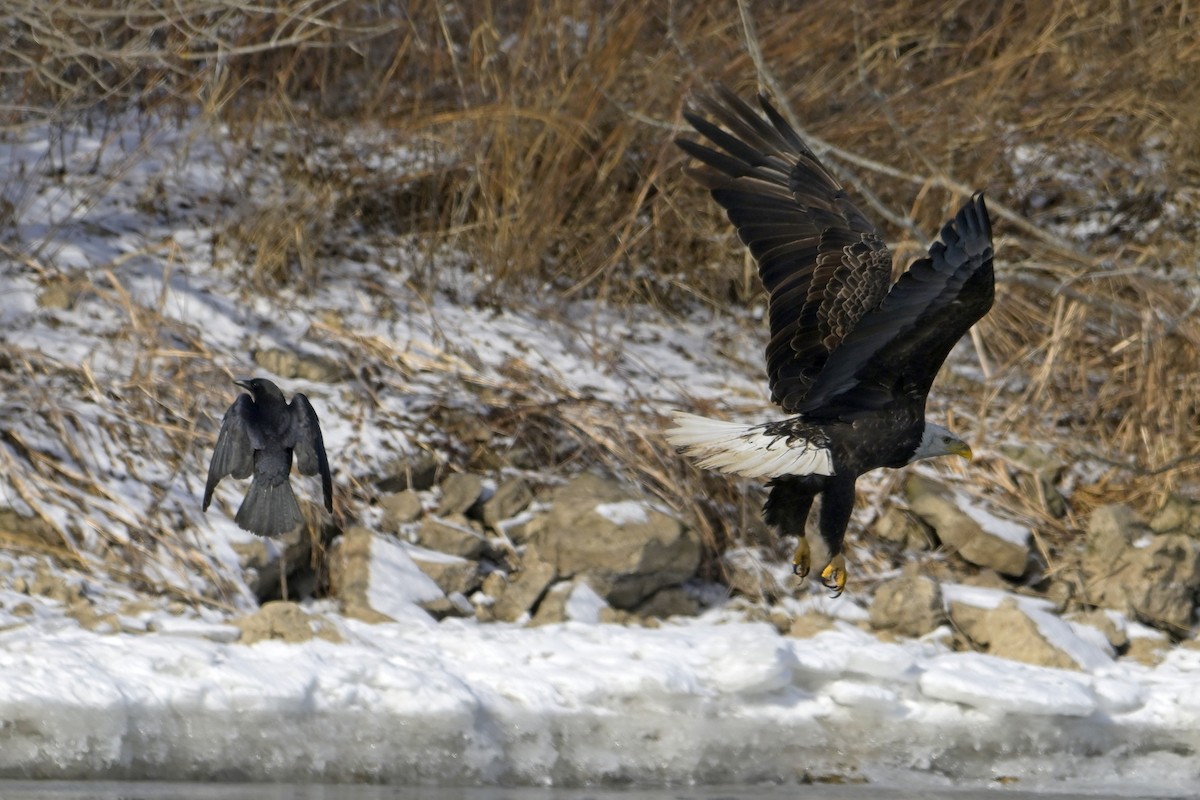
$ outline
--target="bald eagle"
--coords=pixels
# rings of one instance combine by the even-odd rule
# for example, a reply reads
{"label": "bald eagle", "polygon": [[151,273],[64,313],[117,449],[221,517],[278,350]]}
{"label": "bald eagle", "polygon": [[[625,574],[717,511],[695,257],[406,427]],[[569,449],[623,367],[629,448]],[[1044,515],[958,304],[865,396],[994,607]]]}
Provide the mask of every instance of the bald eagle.
{"label": "bald eagle", "polygon": [[971,458],[970,447],[944,427],[925,419],[925,403],[935,376],[954,344],[992,307],[994,289],[991,226],[982,193],[975,194],[942,229],[939,240],[893,284],[891,254],[878,231],[764,95],[758,97],[765,119],[725,87],[696,98],[696,104],[726,129],[690,112],[684,117],[713,147],[682,138],[676,144],[702,164],[688,171],[724,209],[753,256],[769,298],[770,339],[765,352],[772,400],[791,417],[749,426],[677,412],[667,439],[702,467],[769,481],[763,517],[782,535],[799,535],[793,570],[802,577],[808,574],[812,555],[803,531],[814,497],[822,495],[818,530],[830,557],[820,574],[823,584],[838,596],[847,583],[842,541],[853,509],[857,476],[880,467],[897,468],[924,458],[949,455]]}

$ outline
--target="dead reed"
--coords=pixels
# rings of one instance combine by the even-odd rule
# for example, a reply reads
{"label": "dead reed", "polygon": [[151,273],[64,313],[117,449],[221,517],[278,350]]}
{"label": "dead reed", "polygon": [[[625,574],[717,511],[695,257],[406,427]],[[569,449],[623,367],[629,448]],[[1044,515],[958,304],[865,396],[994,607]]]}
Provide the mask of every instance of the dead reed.
{"label": "dead reed", "polygon": [[[488,303],[517,305],[531,288],[567,300],[585,297],[683,312],[700,305],[745,307],[761,300],[742,249],[711,202],[683,176],[675,138],[687,92],[719,79],[746,95],[763,86],[773,91],[881,224],[905,264],[970,190],[986,186],[997,220],[999,290],[996,306],[973,339],[982,381],[946,375],[937,399],[983,442],[1048,441],[1066,461],[1100,466],[1073,495],[1071,517],[1054,520],[1011,479],[1017,468],[987,448],[975,487],[1043,530],[1065,537],[1093,505],[1120,499],[1152,508],[1171,490],[1196,490],[1198,357],[1196,241],[1200,64],[1196,11],[1185,2],[1116,4],[1094,0],[983,4],[949,0],[791,4],[567,0],[519,4],[410,2],[399,17],[351,0],[262,6],[231,0],[101,3],[12,1],[11,44],[0,55],[0,113],[7,127],[48,120],[63,125],[127,110],[201,114],[225,124],[250,154],[265,141],[284,142],[295,190],[285,197],[248,197],[223,239],[244,267],[246,285],[318,285],[324,262],[349,248],[346,236],[415,237],[431,252],[459,250],[489,286]],[[636,478],[670,503],[690,509],[715,550],[736,539],[744,523],[743,487],[696,473],[665,450],[656,417],[630,421],[593,400],[515,405],[494,420],[498,429],[573,446],[542,446],[548,470],[598,461]],[[18,379],[76,384],[97,398],[119,390],[129,425],[112,439],[135,441],[149,425],[182,453],[212,438],[181,421],[222,405],[213,394],[202,341],[121,294],[119,281],[85,280],[128,317],[127,335],[148,339],[141,367],[115,387],[70,365],[45,363],[34,353],[14,353],[4,391],[33,405],[43,397]],[[0,452],[17,491],[32,508],[60,489],[103,498],[105,489],[9,434]],[[350,153],[333,169],[314,166],[303,154],[366,129],[429,155],[423,168],[403,174],[380,172]],[[110,498],[112,518],[165,543],[167,524],[156,508],[129,509]],[[68,280],[16,244],[5,248],[53,281]],[[71,424],[49,409],[46,425],[68,443]],[[369,357],[393,365],[403,358],[376,341]],[[58,547],[79,547],[57,521]],[[362,345],[361,331],[326,333]]]}

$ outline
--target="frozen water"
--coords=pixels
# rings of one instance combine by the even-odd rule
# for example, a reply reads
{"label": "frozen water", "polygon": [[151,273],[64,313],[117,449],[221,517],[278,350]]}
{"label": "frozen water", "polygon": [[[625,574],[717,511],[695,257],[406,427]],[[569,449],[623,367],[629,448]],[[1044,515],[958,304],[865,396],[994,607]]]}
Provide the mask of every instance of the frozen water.
{"label": "frozen water", "polygon": [[1098,780],[1169,790],[1196,785],[1200,768],[1193,759],[1168,757],[1200,747],[1200,702],[1190,698],[1200,678],[1200,659],[1181,656],[1154,669],[1114,662],[1095,672],[1040,668],[918,641],[885,644],[846,624],[806,640],[787,638],[767,624],[720,623],[714,615],[653,630],[576,622],[534,628],[456,621],[433,622],[402,612],[400,622],[370,625],[339,617],[319,602],[308,610],[328,615],[347,641],[230,643],[227,625],[182,624],[156,614],[144,633],[99,634],[70,625],[17,627],[0,634],[0,716],[3,721],[0,775],[22,776],[198,779],[219,776],[229,779],[554,784],[622,782],[660,783],[799,780],[806,774],[882,775],[888,770],[908,770],[982,784],[998,777],[997,758],[1022,765],[1020,775],[1055,781]]}

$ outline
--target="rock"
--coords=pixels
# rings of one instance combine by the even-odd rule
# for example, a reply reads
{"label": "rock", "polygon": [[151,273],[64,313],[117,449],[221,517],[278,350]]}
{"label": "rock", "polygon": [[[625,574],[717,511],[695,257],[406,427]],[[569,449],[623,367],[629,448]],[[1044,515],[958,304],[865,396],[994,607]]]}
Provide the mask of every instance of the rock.
{"label": "rock", "polygon": [[1117,591],[1114,578],[1131,569],[1132,554],[1131,549],[1133,540],[1149,533],[1133,510],[1126,505],[1106,505],[1095,508],[1090,514],[1081,567],[1084,578],[1086,599],[1097,605],[1102,605],[1122,611],[1127,610],[1123,591]]}
{"label": "rock", "polygon": [[455,593],[421,603],[421,608],[436,620],[440,620],[450,617],[462,618],[474,616],[475,610],[472,605],[463,595]]}
{"label": "rock", "polygon": [[1112,612],[1099,609],[1092,609],[1068,615],[1066,619],[1073,624],[1084,625],[1095,629],[1102,633],[1109,644],[1116,651],[1124,651],[1128,646],[1130,641],[1127,632],[1126,626],[1120,617]]}
{"label": "rock", "polygon": [[441,495],[438,505],[438,511],[441,516],[464,515],[475,505],[483,492],[484,487],[482,478],[472,473],[452,473],[445,478],[440,485]]}
{"label": "rock", "polygon": [[315,383],[334,383],[344,380],[349,373],[340,362],[324,355],[304,354],[278,348],[269,348],[255,351],[252,356],[257,364],[267,370],[283,378],[297,378]]}
{"label": "rock", "polygon": [[646,619],[630,611],[605,606],[600,613],[600,623],[608,625],[654,627],[658,625],[658,620],[654,618]]}
{"label": "rock", "polygon": [[678,616],[693,617],[699,613],[700,605],[696,599],[680,587],[669,587],[656,592],[637,607],[636,613],[644,618],[665,619]]}
{"label": "rock", "polygon": [[1172,493],[1166,499],[1163,504],[1150,521],[1150,529],[1157,533],[1180,533],[1196,538],[1200,538],[1200,502],[1193,501],[1178,494]]}
{"label": "rock", "polygon": [[581,475],[554,492],[546,524],[533,538],[539,552],[565,577],[581,574],[589,577],[589,584],[614,607],[630,610],[660,589],[679,584],[695,575],[701,556],[701,545],[698,537],[678,520],[634,496],[615,483],[592,475]]}
{"label": "rock", "polygon": [[1086,545],[1083,560],[1085,573],[1102,573],[1110,570],[1123,558],[1127,549],[1135,539],[1149,532],[1133,509],[1125,505],[1114,504],[1097,507],[1089,515]]}
{"label": "rock", "polygon": [[545,528],[547,516],[541,513],[524,512],[516,517],[502,520],[497,524],[496,530],[515,544],[519,545],[527,543]]}
{"label": "rock", "polygon": [[426,517],[422,522],[418,532],[418,539],[423,546],[432,550],[469,559],[477,559],[485,552],[487,541],[482,535],[470,527],[470,523],[461,514],[448,517]]}
{"label": "rock", "polygon": [[1200,544],[1192,537],[1182,534],[1161,534],[1153,537],[1147,546],[1135,550],[1135,568],[1141,575],[1131,581],[1123,581],[1125,596],[1140,620],[1178,635],[1185,635],[1191,628],[1196,601],[1196,594],[1200,586]]}
{"label": "rock", "polygon": [[959,508],[951,491],[937,482],[918,474],[911,474],[905,483],[905,493],[912,511],[935,531],[941,542],[971,564],[991,568],[1009,577],[1019,577],[1025,572],[1029,556],[1028,541],[1022,543],[987,530],[973,517]]}
{"label": "rock", "polygon": [[578,584],[583,583],[579,578],[566,581],[561,581],[551,586],[538,605],[536,611],[531,620],[531,625],[538,626],[565,622],[567,618],[566,607],[571,593]]}
{"label": "rock", "polygon": [[1075,635],[1064,621],[1048,612],[1039,612],[1037,621],[1011,597],[1003,600],[997,608],[984,608],[959,602],[951,602],[949,612],[950,619],[972,642],[986,649],[989,654],[1036,665],[1064,669],[1093,669],[1105,663],[1110,663],[1110,654]]}
{"label": "rock", "polygon": [[438,585],[442,592],[448,595],[457,593],[465,596],[476,590],[482,583],[477,562],[456,556],[422,548],[409,548],[408,554],[419,568]]}
{"label": "rock", "polygon": [[526,481],[520,478],[513,478],[502,483],[496,490],[494,494],[483,503],[481,512],[484,523],[493,530],[499,530],[501,522],[514,517],[528,507],[533,499],[533,493]]}
{"label": "rock", "polygon": [[594,624],[599,623],[602,610],[609,607],[582,578],[575,578],[567,581],[561,581],[553,585],[538,604],[536,612],[530,624],[541,625],[573,621]]}
{"label": "rock", "polygon": [[297,643],[319,638],[336,643],[344,640],[337,628],[330,620],[318,615],[310,615],[294,602],[274,601],[265,604],[249,615],[233,620],[232,624],[241,631],[240,643],[248,645],[265,640],[279,640],[290,643]]}
{"label": "rock", "polygon": [[1078,605],[1074,602],[1075,596],[1074,583],[1069,579],[1063,579],[1058,577],[1048,580],[1042,595],[1045,599],[1053,603],[1056,609],[1060,613]]}
{"label": "rock", "polygon": [[961,582],[966,585],[998,590],[1008,592],[1012,586],[995,571],[991,569],[981,569],[975,574],[962,577]]}
{"label": "rock", "polygon": [[731,590],[753,599],[769,601],[782,596],[785,592],[766,563],[766,556],[760,549],[743,547],[728,550],[721,555],[720,564],[727,584]]}
{"label": "rock", "polygon": [[394,533],[398,531],[400,526],[414,521],[420,517],[423,512],[422,502],[418,493],[410,489],[384,495],[380,500],[380,504],[383,509],[383,524],[387,530]]}
{"label": "rock", "polygon": [[823,631],[831,629],[834,622],[827,616],[813,612],[799,615],[792,620],[787,635],[796,638],[810,638]]}
{"label": "rock", "polygon": [[491,622],[496,620],[493,611],[495,601],[503,592],[507,582],[507,575],[501,570],[494,570],[485,574],[480,589],[469,597],[473,605],[477,622]]}
{"label": "rock", "polygon": [[1086,600],[1092,604],[1116,610],[1147,624],[1181,635],[1190,630],[1200,581],[1200,541],[1182,533],[1152,534],[1128,506],[1102,506],[1091,513],[1082,565]]}
{"label": "rock", "polygon": [[1034,445],[1006,445],[1001,447],[1002,452],[1022,469],[1016,477],[1018,486],[1026,496],[1038,498],[1043,509],[1056,518],[1061,518],[1067,514],[1066,498],[1056,488],[1068,466],[1053,451]]}
{"label": "rock", "polygon": [[445,595],[434,581],[426,575],[408,554],[407,548],[399,542],[361,527],[351,527],[332,544],[330,556],[330,593],[339,598],[345,616],[371,623],[389,622],[413,616],[413,602],[420,604],[438,603]]}
{"label": "rock", "polygon": [[[540,558],[534,548],[530,545],[523,556],[520,570],[506,579],[500,586],[498,594],[492,594],[496,598],[491,610],[496,620],[515,622],[525,614],[531,612],[555,578],[556,574],[554,566]],[[492,591],[496,591],[497,584],[493,583]],[[501,575],[497,572],[491,575]]]}
{"label": "rock", "polygon": [[384,468],[382,477],[375,484],[381,492],[398,492],[408,489],[422,491],[432,488],[435,483],[438,470],[437,462],[428,453],[421,453],[416,455],[395,460]]}
{"label": "rock", "polygon": [[1123,656],[1146,666],[1157,666],[1171,650],[1170,640],[1164,636],[1160,638],[1139,636],[1130,639],[1128,648]]}
{"label": "rock", "polygon": [[789,633],[793,625],[793,616],[783,609],[777,606],[773,606],[768,609],[768,620],[782,636]]}
{"label": "rock", "polygon": [[877,630],[891,630],[903,636],[919,637],[931,632],[947,621],[940,586],[937,582],[921,575],[905,575],[885,582],[878,587],[869,610],[870,625]]}
{"label": "rock", "polygon": [[933,534],[930,528],[914,515],[896,506],[891,506],[871,524],[870,530],[872,534],[885,541],[891,542],[909,550],[924,551],[931,549],[934,543]]}

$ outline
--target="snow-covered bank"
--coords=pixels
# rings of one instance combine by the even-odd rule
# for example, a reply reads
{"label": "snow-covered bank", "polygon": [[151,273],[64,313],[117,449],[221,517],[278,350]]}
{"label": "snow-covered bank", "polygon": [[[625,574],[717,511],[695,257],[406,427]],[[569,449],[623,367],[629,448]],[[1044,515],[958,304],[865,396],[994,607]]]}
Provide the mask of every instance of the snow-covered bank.
{"label": "snow-covered bank", "polygon": [[797,780],[831,775],[897,781],[897,772],[915,770],[912,779],[988,784],[999,778],[1019,777],[1016,788],[1084,787],[1186,793],[1200,786],[1200,650],[1178,649],[1153,670],[1123,661],[1090,674],[1031,667],[976,654],[952,653],[932,642],[883,643],[848,624],[804,640],[781,636],[766,624],[728,623],[713,614],[694,622],[651,629],[574,623],[530,629],[458,621],[373,625],[333,617],[347,642],[226,644],[228,627],[197,625],[182,633],[98,635],[67,624],[57,630],[17,628],[0,635],[0,774],[8,777],[372,781],[454,784],[714,783]]}
{"label": "snow-covered bank", "polygon": [[[207,517],[198,510],[210,433],[233,393],[226,374],[270,369],[255,353],[287,351],[348,365],[353,379],[314,380],[296,372],[279,378],[285,389],[309,392],[320,413],[346,519],[379,531],[378,479],[388,462],[421,450],[463,459],[435,416],[452,409],[474,418],[519,399],[605,414],[636,440],[672,407],[707,402],[736,417],[764,410],[758,342],[734,319],[703,311],[681,320],[648,308],[613,309],[592,302],[500,308],[474,300],[486,277],[408,237],[346,235],[355,249],[321,264],[319,291],[249,292],[239,263],[220,245],[230,217],[286,184],[286,176],[262,162],[221,162],[222,131],[165,130],[104,143],[78,129],[63,135],[59,153],[46,130],[12,141],[3,184],[24,191],[11,233],[26,259],[0,271],[0,320],[8,367],[25,370],[0,410],[10,465],[0,497],[21,519],[50,519],[65,538],[30,552],[14,548],[0,563],[0,775],[13,777],[388,781],[447,784],[717,783],[835,778],[990,784],[1012,778],[1018,787],[1122,787],[1190,795],[1200,781],[1200,651],[1180,645],[1152,668],[1084,639],[1038,600],[1020,606],[1046,636],[1074,648],[1081,671],[1044,669],[951,648],[945,627],[920,639],[888,644],[851,623],[866,618],[857,594],[787,601],[840,619],[833,629],[798,639],[728,608],[722,586],[706,615],[653,629],[578,621],[535,628],[450,619],[436,623],[402,592],[388,613],[400,622],[372,625],[345,618],[330,601],[309,606],[343,641],[237,643],[232,622],[257,603],[238,548],[256,544],[227,518],[242,488],[224,483]],[[1012,593],[957,590],[946,598],[988,608]],[[639,519],[645,507],[623,501],[602,507],[608,521]],[[862,481],[875,499],[890,497],[873,479]],[[396,552],[409,544],[388,532]]]}

